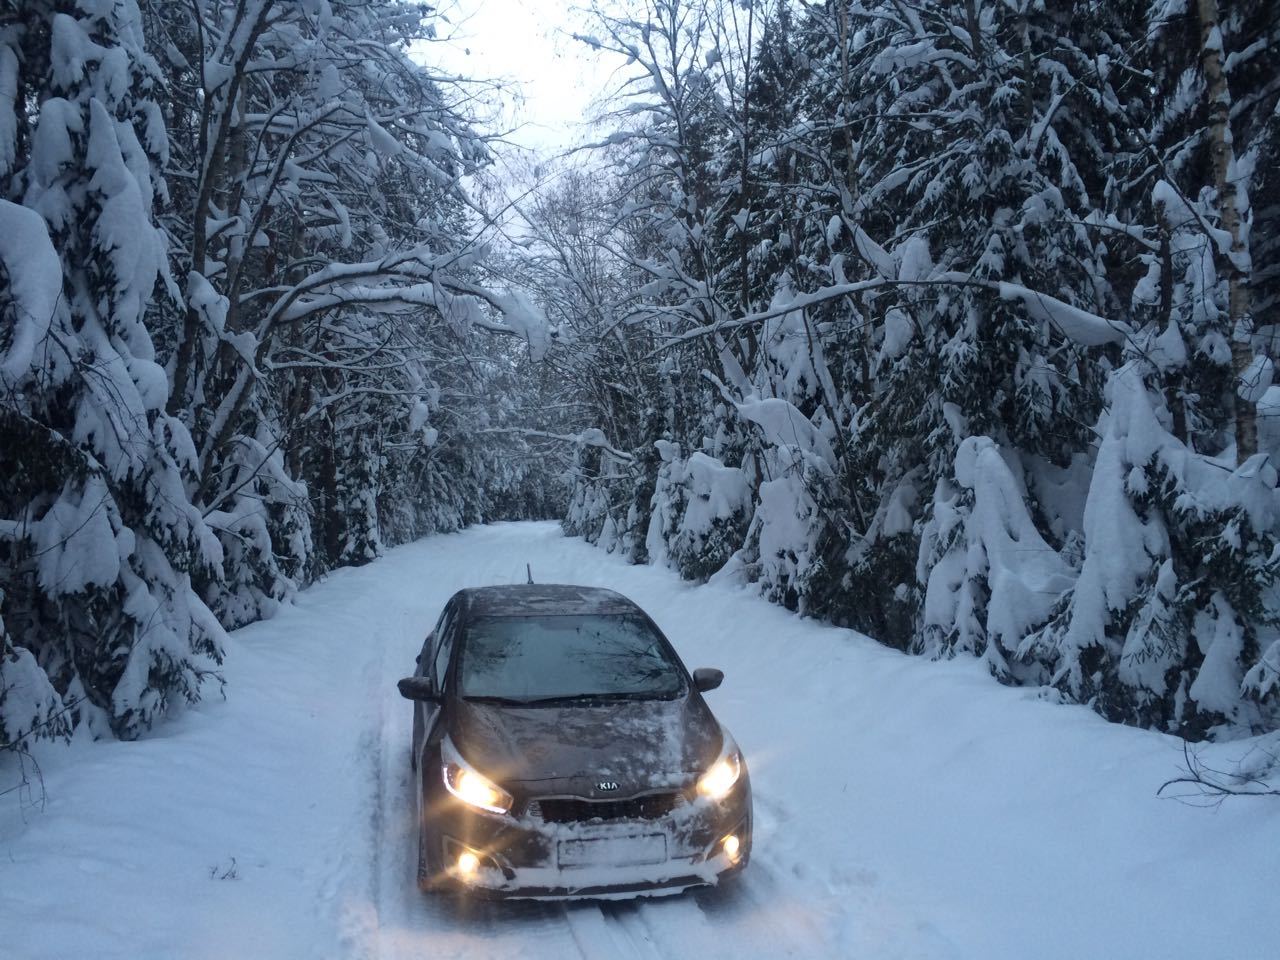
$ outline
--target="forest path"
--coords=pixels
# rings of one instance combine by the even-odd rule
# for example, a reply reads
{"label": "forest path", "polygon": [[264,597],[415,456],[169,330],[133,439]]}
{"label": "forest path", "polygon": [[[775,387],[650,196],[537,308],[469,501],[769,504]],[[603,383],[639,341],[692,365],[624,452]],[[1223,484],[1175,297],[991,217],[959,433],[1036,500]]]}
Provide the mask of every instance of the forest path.
{"label": "forest path", "polygon": [[[1181,743],[1163,735],[1109,725],[1087,710],[1046,703],[1035,691],[1000,687],[972,659],[938,664],[904,656],[855,633],[802,620],[732,584],[692,586],[666,570],[633,566],[560,533],[555,523],[496,524],[406,545],[364,568],[337,571],[273,619],[235,632],[228,646],[226,701],[213,696],[138,742],[42,747],[47,803],[40,811],[0,797],[0,955],[17,960],[205,960],[399,960],[403,958],[779,958],[1135,958],[1271,957],[1280,938],[1280,918],[1270,901],[1280,884],[1280,803],[1235,799],[1214,813],[1155,797],[1156,787],[1179,770]],[[523,581],[527,562],[538,580],[607,585],[628,594],[652,614],[690,666],[721,666],[727,679],[708,699],[749,757],[757,806],[753,862],[736,884],[659,900],[607,903],[484,905],[461,911],[415,888],[413,802],[408,763],[410,708],[395,690],[448,596],[461,586]],[[1225,766],[1247,746],[1227,743],[1210,749],[1207,760]],[[0,784],[16,772],[0,765]]]}

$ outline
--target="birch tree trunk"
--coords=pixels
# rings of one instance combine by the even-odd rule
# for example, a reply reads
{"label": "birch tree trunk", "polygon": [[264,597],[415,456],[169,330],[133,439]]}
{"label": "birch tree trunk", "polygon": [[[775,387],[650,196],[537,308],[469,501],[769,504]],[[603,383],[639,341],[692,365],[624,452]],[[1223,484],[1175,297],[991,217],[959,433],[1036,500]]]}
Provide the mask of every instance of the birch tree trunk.
{"label": "birch tree trunk", "polygon": [[1250,337],[1252,330],[1250,280],[1251,262],[1246,227],[1249,213],[1247,192],[1242,190],[1235,175],[1235,154],[1230,121],[1231,97],[1224,68],[1223,43],[1217,0],[1198,0],[1198,11],[1201,27],[1201,61],[1207,87],[1210,148],[1213,174],[1223,228],[1232,239],[1228,262],[1228,308],[1232,329],[1231,346],[1233,370],[1237,388],[1233,394],[1238,464],[1257,452],[1256,406],[1240,390],[1247,386],[1242,379],[1252,360]]}

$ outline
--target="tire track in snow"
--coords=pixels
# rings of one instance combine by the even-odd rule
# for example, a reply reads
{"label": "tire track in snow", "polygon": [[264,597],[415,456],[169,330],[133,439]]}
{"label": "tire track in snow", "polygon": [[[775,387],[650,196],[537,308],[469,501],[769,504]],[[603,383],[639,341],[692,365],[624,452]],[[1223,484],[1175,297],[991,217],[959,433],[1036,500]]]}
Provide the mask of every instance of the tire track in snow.
{"label": "tire track in snow", "polygon": [[359,684],[361,708],[358,713],[363,729],[350,765],[350,775],[364,776],[365,788],[361,803],[363,821],[347,842],[332,904],[338,914],[340,957],[352,960],[373,960],[379,956],[380,919],[377,905],[381,900],[383,839],[387,804],[386,782],[389,766],[389,743],[386,735],[387,701],[381,688],[386,670],[386,647],[393,630],[376,614],[371,623],[363,622],[364,631],[369,635],[371,652],[364,663]]}
{"label": "tire track in snow", "polygon": [[[643,920],[642,903],[631,903],[619,902],[609,904],[602,907],[607,916],[621,929],[625,931],[630,941],[636,948],[638,953],[649,960],[663,960],[674,955],[671,951],[662,950],[651,929]],[[706,956],[693,949],[695,955]],[[683,946],[694,946],[691,942]]]}
{"label": "tire track in snow", "polygon": [[[392,746],[386,734],[387,718],[387,701],[380,688],[386,672],[386,640],[374,644],[377,648],[376,663],[370,673],[370,700],[376,705],[371,730],[375,732],[377,738],[370,751],[374,758],[374,788],[369,833],[372,850],[368,882],[372,909],[368,924],[366,956],[372,958],[380,956],[380,927],[377,905],[382,902],[383,858],[386,812],[388,798],[387,781],[392,759],[390,755]],[[386,637],[390,631],[379,631],[379,635]]]}
{"label": "tire track in snow", "polygon": [[626,937],[618,937],[601,907],[591,903],[572,903],[564,905],[564,919],[583,960],[647,960],[634,947]]}
{"label": "tire track in snow", "polygon": [[834,904],[839,898],[816,896],[818,885],[810,875],[813,871],[813,861],[801,851],[793,851],[794,841],[784,840],[784,827],[790,816],[786,806],[770,797],[767,792],[757,790],[754,800],[754,818],[756,848],[751,864],[734,885],[736,896],[727,900],[750,905],[752,914],[768,916],[770,930],[779,946],[786,949],[778,955],[795,956],[796,944],[822,944],[826,947],[832,933],[833,911],[826,908],[829,903]]}
{"label": "tire track in snow", "polygon": [[[706,959],[721,955],[725,940],[716,933],[698,907],[683,894],[659,901],[638,901],[612,903],[604,908],[627,933],[632,943],[644,945],[642,955],[649,960],[661,960],[676,956],[691,956]],[[659,917],[678,920],[678,927],[657,922]]]}

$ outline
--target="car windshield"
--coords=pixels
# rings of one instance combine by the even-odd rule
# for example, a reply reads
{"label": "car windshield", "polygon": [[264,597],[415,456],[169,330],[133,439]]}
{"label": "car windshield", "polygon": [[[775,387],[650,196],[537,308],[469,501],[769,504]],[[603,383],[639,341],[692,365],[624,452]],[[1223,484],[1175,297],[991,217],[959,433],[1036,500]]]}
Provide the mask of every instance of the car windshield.
{"label": "car windshield", "polygon": [[532,702],[579,699],[670,699],[682,693],[684,685],[681,672],[660,636],[642,616],[617,614],[613,615],[554,615],[478,618],[466,627],[459,667],[459,691],[464,698]]}

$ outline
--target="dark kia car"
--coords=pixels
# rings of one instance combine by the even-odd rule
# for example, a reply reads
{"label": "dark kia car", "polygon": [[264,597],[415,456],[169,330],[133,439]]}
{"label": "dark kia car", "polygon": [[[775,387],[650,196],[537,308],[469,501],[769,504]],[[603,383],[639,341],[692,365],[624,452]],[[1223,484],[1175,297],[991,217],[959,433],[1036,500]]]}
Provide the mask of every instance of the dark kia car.
{"label": "dark kia car", "polygon": [[486,897],[608,897],[669,892],[711,883],[746,866],[751,848],[752,812],[747,766],[731,736],[716,720],[701,694],[720,685],[720,670],[687,671],[665,636],[637,605],[615,592],[598,588],[531,584],[467,589],[453,596],[423,647],[414,676],[399,681],[400,693],[414,701],[412,760],[416,775],[419,820],[418,881],[423,889],[453,888]]}

